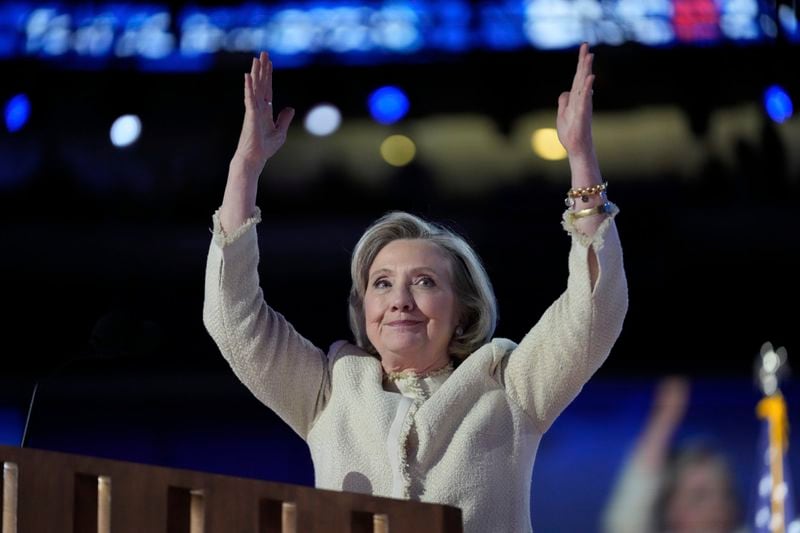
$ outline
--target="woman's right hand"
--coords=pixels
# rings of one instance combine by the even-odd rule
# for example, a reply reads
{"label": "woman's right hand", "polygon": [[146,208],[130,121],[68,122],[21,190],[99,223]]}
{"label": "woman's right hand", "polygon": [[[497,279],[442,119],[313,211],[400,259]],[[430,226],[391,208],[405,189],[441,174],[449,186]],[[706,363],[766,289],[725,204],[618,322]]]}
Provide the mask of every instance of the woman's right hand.
{"label": "woman's right hand", "polygon": [[285,142],[288,128],[295,113],[294,108],[285,108],[278,113],[277,120],[273,118],[272,62],[266,52],[261,52],[259,57],[253,59],[250,73],[245,73],[244,92],[245,114],[242,129],[233,162],[238,163],[245,172],[255,178],[260,174],[266,163],[281,147]]}
{"label": "woman's right hand", "polygon": [[294,115],[294,108],[285,108],[278,115],[277,120],[273,120],[272,99],[272,65],[267,54],[263,51],[258,58],[254,58],[250,73],[245,74],[244,95],[245,115],[237,149],[229,167],[228,178],[219,214],[222,230],[230,235],[255,214],[258,179],[268,159],[278,151],[285,141],[288,128]]}
{"label": "woman's right hand", "polygon": [[680,376],[670,376],[664,378],[658,383],[655,391],[652,409],[652,416],[657,419],[660,424],[673,428],[677,427],[683,419],[686,413],[690,398],[690,382],[686,377]]}

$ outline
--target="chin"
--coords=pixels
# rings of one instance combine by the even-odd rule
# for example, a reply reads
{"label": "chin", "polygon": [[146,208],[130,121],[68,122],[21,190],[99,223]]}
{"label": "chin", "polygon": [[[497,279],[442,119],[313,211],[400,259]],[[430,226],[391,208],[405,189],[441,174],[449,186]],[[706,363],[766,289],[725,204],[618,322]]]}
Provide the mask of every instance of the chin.
{"label": "chin", "polygon": [[386,350],[395,354],[399,356],[405,357],[412,358],[416,355],[417,356],[421,353],[423,353],[423,346],[416,344],[396,343],[398,344],[388,344],[384,345]]}

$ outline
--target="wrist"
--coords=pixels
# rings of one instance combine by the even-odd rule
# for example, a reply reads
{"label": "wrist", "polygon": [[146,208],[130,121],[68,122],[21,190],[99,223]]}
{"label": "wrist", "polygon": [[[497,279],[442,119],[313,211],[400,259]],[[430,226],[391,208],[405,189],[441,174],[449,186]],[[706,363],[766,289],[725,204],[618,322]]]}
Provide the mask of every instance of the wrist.
{"label": "wrist", "polygon": [[572,180],[572,188],[576,189],[594,186],[603,182],[597,158],[593,149],[589,149],[588,151],[575,153],[575,152],[568,153],[568,158]]}
{"label": "wrist", "polygon": [[266,160],[259,160],[237,153],[236,152],[231,160],[229,166],[229,171],[230,175],[240,176],[247,179],[258,179],[266,164]]}

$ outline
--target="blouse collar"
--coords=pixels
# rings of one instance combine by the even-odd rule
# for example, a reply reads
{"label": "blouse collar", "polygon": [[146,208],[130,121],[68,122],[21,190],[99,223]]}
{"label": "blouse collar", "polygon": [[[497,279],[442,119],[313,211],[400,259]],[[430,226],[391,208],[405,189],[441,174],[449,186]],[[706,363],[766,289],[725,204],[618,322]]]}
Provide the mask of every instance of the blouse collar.
{"label": "blouse collar", "polygon": [[412,371],[391,372],[384,375],[384,387],[388,390],[401,393],[402,395],[410,398],[416,402],[422,403],[428,399],[445,381],[452,373],[454,369],[452,361],[445,366],[429,372],[419,373]]}

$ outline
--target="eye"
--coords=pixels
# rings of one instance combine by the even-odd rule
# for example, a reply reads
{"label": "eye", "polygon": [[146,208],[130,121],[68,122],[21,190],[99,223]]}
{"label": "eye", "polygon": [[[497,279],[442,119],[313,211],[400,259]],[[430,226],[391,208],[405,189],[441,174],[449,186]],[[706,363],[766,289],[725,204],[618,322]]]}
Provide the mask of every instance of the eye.
{"label": "eye", "polygon": [[427,276],[424,276],[419,278],[416,282],[416,284],[425,287],[435,287],[436,285],[435,281],[431,277]]}
{"label": "eye", "polygon": [[373,282],[373,288],[378,289],[382,289],[391,287],[391,283],[385,278],[379,278]]}

